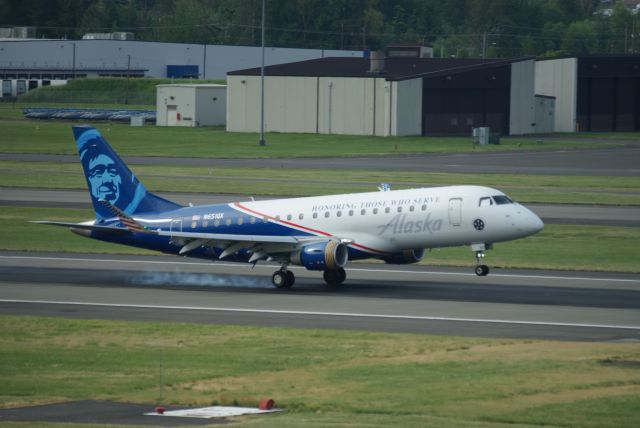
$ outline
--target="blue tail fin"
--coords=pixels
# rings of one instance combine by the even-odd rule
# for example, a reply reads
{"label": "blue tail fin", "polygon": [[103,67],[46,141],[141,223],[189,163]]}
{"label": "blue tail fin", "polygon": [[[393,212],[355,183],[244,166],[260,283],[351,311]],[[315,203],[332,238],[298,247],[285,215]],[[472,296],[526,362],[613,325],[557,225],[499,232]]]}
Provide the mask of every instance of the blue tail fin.
{"label": "blue tail fin", "polygon": [[148,213],[158,213],[173,210],[182,206],[149,193],[96,129],[89,126],[74,126],[73,130],[76,143],[92,200],[97,220],[113,217],[113,214],[105,204],[98,201],[105,200],[129,215]]}

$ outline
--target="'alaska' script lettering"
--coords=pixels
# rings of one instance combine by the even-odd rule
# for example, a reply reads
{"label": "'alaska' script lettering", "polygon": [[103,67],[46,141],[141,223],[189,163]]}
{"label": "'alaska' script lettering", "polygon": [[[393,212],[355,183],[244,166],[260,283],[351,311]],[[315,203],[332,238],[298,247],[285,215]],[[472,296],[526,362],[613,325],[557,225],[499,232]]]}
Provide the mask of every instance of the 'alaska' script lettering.
{"label": "'alaska' script lettering", "polygon": [[424,220],[414,221],[407,221],[406,219],[408,214],[399,213],[389,222],[383,225],[377,227],[380,236],[388,232],[392,234],[404,234],[425,232],[431,234],[442,229],[442,219],[434,220],[431,219],[431,213],[427,214]]}

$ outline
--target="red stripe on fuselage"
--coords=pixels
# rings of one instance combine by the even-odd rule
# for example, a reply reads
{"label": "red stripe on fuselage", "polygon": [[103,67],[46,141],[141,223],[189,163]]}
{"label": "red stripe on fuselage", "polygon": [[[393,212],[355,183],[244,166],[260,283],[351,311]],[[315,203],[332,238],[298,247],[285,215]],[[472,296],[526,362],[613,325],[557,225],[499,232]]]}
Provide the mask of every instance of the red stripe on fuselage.
{"label": "red stripe on fuselage", "polygon": [[[238,208],[252,213],[258,216],[263,217],[276,222],[282,223],[289,226],[301,229],[317,234],[323,235],[329,237],[335,236],[329,233],[314,229],[310,228],[283,220],[279,220],[274,217],[259,212],[248,208],[237,202],[233,204]],[[352,243],[351,246],[357,247],[369,252],[381,254],[387,254],[389,253],[370,248],[356,243]]]}

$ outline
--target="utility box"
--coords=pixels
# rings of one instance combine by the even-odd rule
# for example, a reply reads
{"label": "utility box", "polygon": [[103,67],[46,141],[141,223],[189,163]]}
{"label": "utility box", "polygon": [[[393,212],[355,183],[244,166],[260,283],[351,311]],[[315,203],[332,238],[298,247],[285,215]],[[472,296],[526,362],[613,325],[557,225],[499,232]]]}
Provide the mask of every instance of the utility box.
{"label": "utility box", "polygon": [[490,127],[479,127],[477,128],[472,128],[472,132],[473,144],[486,145],[490,143]]}
{"label": "utility box", "polygon": [[139,127],[144,126],[145,124],[145,117],[143,116],[131,116],[130,121],[130,126]]}
{"label": "utility box", "polygon": [[157,86],[157,101],[156,124],[160,126],[182,126],[189,127],[226,125],[226,110],[227,86],[215,84],[166,84]]}

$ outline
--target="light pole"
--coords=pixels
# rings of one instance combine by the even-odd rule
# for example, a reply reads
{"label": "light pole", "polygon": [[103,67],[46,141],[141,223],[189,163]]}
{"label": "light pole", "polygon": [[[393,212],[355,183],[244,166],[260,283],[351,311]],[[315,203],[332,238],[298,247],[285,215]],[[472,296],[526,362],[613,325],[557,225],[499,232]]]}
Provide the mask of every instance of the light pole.
{"label": "light pole", "polygon": [[262,13],[261,36],[261,89],[260,102],[261,106],[260,121],[260,132],[259,145],[263,146],[267,145],[264,139],[264,78],[265,56],[265,12],[266,8],[265,4],[266,0],[262,0]]}

